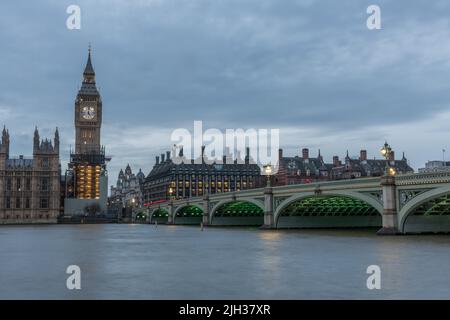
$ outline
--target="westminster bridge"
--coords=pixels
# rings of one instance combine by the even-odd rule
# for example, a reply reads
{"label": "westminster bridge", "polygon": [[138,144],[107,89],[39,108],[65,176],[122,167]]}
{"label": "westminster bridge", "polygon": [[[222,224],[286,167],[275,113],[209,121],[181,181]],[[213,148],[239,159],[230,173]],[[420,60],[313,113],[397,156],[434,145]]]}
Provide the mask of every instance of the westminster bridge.
{"label": "westminster bridge", "polygon": [[150,205],[140,215],[149,223],[194,225],[231,226],[260,226],[264,228],[339,228],[366,227],[380,227],[379,234],[390,234],[450,232],[450,172],[441,172],[437,173],[417,173],[394,176],[388,176],[271,187],[234,192],[220,193],[185,199],[175,199],[162,203]]}

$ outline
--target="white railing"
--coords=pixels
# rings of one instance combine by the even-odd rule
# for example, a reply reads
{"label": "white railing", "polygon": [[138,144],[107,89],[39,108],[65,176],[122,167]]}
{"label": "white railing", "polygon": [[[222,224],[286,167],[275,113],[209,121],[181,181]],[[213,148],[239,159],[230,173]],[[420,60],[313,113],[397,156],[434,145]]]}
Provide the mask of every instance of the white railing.
{"label": "white railing", "polygon": [[450,172],[429,172],[425,173],[420,173],[408,174],[400,175],[396,177],[396,186],[411,185],[434,184],[445,183],[450,183]]}

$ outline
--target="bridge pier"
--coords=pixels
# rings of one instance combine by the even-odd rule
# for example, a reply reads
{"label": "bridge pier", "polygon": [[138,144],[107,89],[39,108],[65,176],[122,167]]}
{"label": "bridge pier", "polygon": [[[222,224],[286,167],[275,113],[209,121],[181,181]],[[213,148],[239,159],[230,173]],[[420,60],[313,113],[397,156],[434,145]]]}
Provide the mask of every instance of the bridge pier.
{"label": "bridge pier", "polygon": [[174,224],[174,209],[173,200],[170,200],[170,201],[168,205],[168,224]]}
{"label": "bridge pier", "polygon": [[206,194],[203,199],[204,200],[203,207],[203,213],[202,220],[203,226],[205,226],[209,225],[209,218],[210,212],[209,214],[210,205],[209,196],[210,195]]}
{"label": "bridge pier", "polygon": [[396,204],[396,193],[395,176],[386,175],[381,178],[381,180],[383,203],[382,228],[376,233],[379,235],[395,235],[400,234],[398,227],[398,218]]}
{"label": "bridge pier", "polygon": [[270,229],[275,228],[274,210],[273,209],[274,205],[273,204],[273,200],[274,200],[272,187],[268,186],[264,189],[264,204],[265,208],[264,213],[264,225],[260,228],[265,229]]}

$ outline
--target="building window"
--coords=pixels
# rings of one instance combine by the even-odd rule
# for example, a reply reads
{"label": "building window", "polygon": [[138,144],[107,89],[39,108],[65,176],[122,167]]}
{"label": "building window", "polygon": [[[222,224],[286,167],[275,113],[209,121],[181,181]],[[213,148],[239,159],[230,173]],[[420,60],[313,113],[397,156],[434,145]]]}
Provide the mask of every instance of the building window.
{"label": "building window", "polygon": [[30,209],[30,199],[28,196],[25,200],[25,207],[26,209]]}
{"label": "building window", "polygon": [[18,196],[16,199],[16,209],[20,209],[21,207],[21,200]]}
{"label": "building window", "polygon": [[41,191],[48,191],[49,189],[49,187],[48,178],[42,178],[41,181]]}
{"label": "building window", "polygon": [[12,182],[11,178],[7,178],[6,186],[6,190],[9,191],[11,191],[12,187]]}
{"label": "building window", "polygon": [[29,191],[31,190],[31,180],[30,178],[26,178],[26,190]]}
{"label": "building window", "polygon": [[11,200],[9,196],[7,197],[6,198],[6,208],[9,209],[11,208]]}
{"label": "building window", "polygon": [[17,191],[21,191],[21,179],[19,178],[17,178],[16,183],[16,187]]}
{"label": "building window", "polygon": [[42,161],[42,167],[45,168],[49,168],[49,159],[47,158],[43,158]]}
{"label": "building window", "polygon": [[41,198],[40,201],[40,208],[43,209],[47,209],[48,207],[48,199],[46,198]]}

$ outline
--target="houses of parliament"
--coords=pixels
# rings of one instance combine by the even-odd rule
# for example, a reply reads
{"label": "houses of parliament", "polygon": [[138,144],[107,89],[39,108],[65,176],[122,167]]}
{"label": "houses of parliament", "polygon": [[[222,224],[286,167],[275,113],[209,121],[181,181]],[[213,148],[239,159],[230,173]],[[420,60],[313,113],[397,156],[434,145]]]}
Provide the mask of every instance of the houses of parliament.
{"label": "houses of parliament", "polygon": [[91,59],[91,51],[89,47],[88,59],[83,74],[83,81],[76,97],[74,106],[75,112],[74,122],[75,126],[75,150],[70,152],[70,162],[65,173],[61,175],[60,150],[60,139],[58,129],[55,130],[53,139],[41,139],[37,126],[34,132],[33,143],[33,156],[29,158],[22,156],[15,157],[10,155],[10,132],[5,126],[2,132],[0,146],[0,224],[43,223],[57,223],[59,214],[82,214],[86,212],[86,208],[93,207],[98,211],[106,211],[107,193],[107,184],[106,161],[108,160],[100,143],[100,133],[102,117],[102,102],[100,94],[96,87],[95,74]]}

